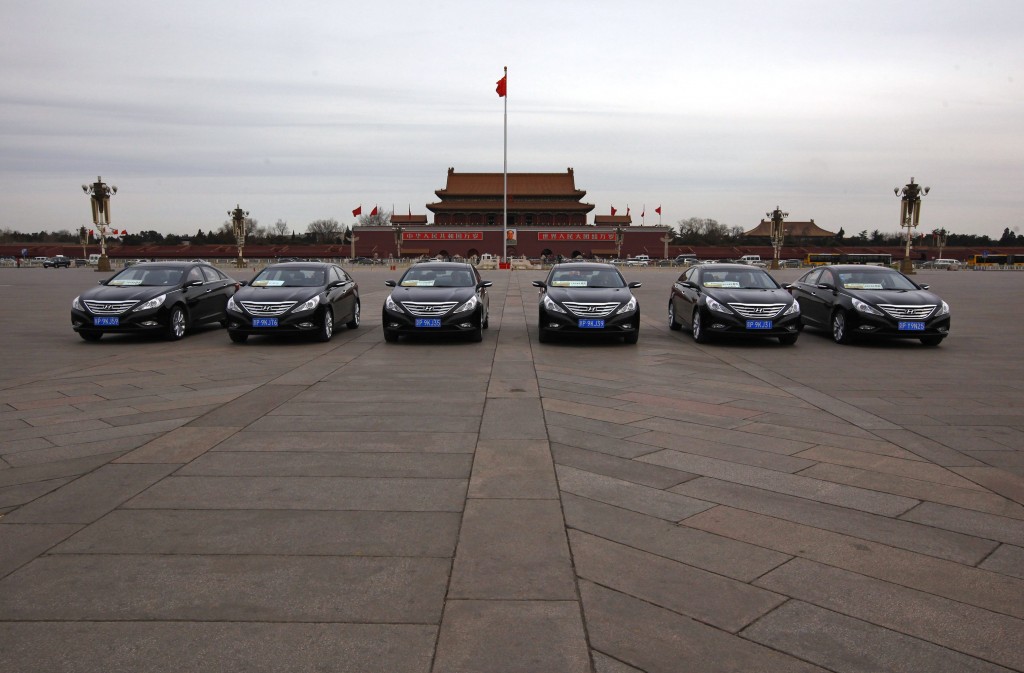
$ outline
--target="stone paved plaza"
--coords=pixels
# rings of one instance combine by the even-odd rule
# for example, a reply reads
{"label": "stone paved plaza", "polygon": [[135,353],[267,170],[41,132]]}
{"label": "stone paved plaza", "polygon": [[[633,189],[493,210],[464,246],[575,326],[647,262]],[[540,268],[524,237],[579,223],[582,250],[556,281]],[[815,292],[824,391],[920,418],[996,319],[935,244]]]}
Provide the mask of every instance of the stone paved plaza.
{"label": "stone paved plaza", "polygon": [[643,319],[639,344],[536,341],[536,271],[492,272],[491,321],[482,344],[429,339],[384,343],[380,320],[388,269],[352,268],[363,298],[363,325],[322,343],[258,339],[232,345],[223,329],[203,329],[176,343],[117,336],[86,344],[69,328],[70,299],[102,277],[88,270],[0,269],[0,308],[5,322],[0,384],[0,671],[185,672],[189,671],[502,672],[912,672],[1024,671],[1024,273],[919,272],[952,306],[952,336],[936,349],[912,341],[837,346],[825,335],[806,331],[792,348],[773,341],[696,344],[686,333],[670,332],[664,315],[674,269],[626,269],[627,280],[639,280]]}

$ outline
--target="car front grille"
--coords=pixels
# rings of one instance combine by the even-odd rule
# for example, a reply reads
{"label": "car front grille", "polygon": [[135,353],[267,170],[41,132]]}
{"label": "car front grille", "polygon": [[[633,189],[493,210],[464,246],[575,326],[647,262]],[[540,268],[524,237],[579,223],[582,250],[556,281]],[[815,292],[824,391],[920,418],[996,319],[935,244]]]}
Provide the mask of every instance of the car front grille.
{"label": "car front grille", "polygon": [[934,305],[900,305],[878,304],[879,308],[892,317],[898,319],[914,319],[918,320],[926,318],[932,314],[937,307]]}
{"label": "car front grille", "polygon": [[730,303],[729,306],[741,316],[745,318],[758,319],[768,319],[776,316],[786,308],[786,304],[761,304],[739,303]]}
{"label": "car front grille", "polygon": [[245,310],[253,316],[262,317],[267,317],[280,316],[297,303],[292,301],[276,302],[239,301]]}
{"label": "car front grille", "polygon": [[607,316],[614,310],[620,306],[620,302],[596,303],[574,302],[564,302],[564,306],[577,316],[587,318],[593,317],[598,318]]}
{"label": "car front grille", "polygon": [[401,303],[403,307],[412,315],[420,317],[439,317],[444,315],[456,306],[458,302],[416,302],[406,301]]}
{"label": "car front grille", "polygon": [[116,301],[83,300],[83,302],[90,312],[96,315],[118,315],[125,312],[138,303],[137,300]]}

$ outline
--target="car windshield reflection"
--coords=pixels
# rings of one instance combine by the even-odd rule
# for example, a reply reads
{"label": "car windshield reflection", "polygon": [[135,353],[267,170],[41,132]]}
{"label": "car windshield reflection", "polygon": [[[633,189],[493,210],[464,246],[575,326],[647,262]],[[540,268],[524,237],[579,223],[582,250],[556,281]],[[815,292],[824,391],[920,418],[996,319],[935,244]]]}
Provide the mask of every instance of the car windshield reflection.
{"label": "car windshield reflection", "polygon": [[467,269],[435,268],[415,266],[408,270],[399,283],[403,287],[445,287],[449,288],[460,287],[475,287],[474,275]]}
{"label": "car windshield reflection", "polygon": [[325,285],[325,273],[322,269],[308,268],[266,268],[249,283],[253,287],[319,287]]}
{"label": "car windshield reflection", "polygon": [[722,271],[705,271],[702,276],[701,283],[704,288],[750,289],[775,289],[779,287],[772,277],[765,272],[724,270]]}
{"label": "car windshield reflection", "polygon": [[149,269],[133,267],[120,272],[106,283],[111,286],[171,286],[180,284],[182,277],[182,271],[177,269],[161,269],[157,268]]}
{"label": "car windshield reflection", "polygon": [[556,269],[551,275],[549,285],[555,287],[624,288],[625,284],[621,276],[613,270],[600,269],[594,270],[579,269],[561,270]]}
{"label": "car windshield reflection", "polygon": [[901,291],[917,289],[912,282],[900,274],[892,271],[860,271],[842,272],[838,273],[840,285],[845,289],[860,290],[896,290]]}

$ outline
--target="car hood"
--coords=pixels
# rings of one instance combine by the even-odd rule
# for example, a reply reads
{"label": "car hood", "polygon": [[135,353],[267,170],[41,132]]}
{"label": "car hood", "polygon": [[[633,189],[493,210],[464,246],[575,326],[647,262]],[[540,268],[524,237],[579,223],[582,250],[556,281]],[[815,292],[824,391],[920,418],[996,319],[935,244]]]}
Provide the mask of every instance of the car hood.
{"label": "car hood", "polygon": [[392,291],[391,296],[394,301],[399,302],[409,301],[418,302],[448,302],[455,301],[460,302],[469,300],[476,292],[475,287],[397,287]]}
{"label": "car hood", "polygon": [[926,290],[912,290],[902,291],[886,290],[882,291],[872,290],[854,290],[844,289],[843,292],[851,296],[871,304],[914,305],[941,305],[942,299],[935,294]]}
{"label": "car hood", "polygon": [[768,289],[717,288],[703,288],[704,293],[722,303],[791,303],[793,299],[789,292],[782,288]]}
{"label": "car hood", "polygon": [[546,293],[551,299],[560,303],[568,302],[601,303],[617,302],[622,303],[628,302],[632,295],[628,288],[560,287],[553,287],[549,286]]}
{"label": "car hood", "polygon": [[235,301],[273,302],[297,301],[305,301],[324,291],[324,287],[263,287],[243,286],[234,295]]}
{"label": "car hood", "polygon": [[125,301],[132,300],[143,301],[180,289],[176,286],[96,286],[81,293],[80,298],[84,300],[109,301]]}

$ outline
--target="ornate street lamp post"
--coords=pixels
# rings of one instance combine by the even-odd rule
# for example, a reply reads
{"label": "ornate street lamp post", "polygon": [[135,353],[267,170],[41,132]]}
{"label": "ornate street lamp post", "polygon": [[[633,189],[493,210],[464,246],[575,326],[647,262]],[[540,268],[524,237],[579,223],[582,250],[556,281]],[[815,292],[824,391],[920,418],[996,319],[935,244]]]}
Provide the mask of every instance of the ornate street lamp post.
{"label": "ornate street lamp post", "polygon": [[771,265],[771,269],[775,270],[779,269],[779,260],[784,241],[784,219],[789,216],[789,212],[782,212],[777,205],[776,210],[766,213],[766,216],[770,218],[771,224],[771,229],[770,236],[773,249],[773,259]]}
{"label": "ornate street lamp post", "polygon": [[898,187],[894,188],[894,193],[901,198],[901,219],[900,226],[907,228],[905,255],[900,268],[901,273],[908,274],[914,274],[912,261],[910,255],[913,231],[919,224],[922,195],[927,195],[931,188],[926,186],[922,189],[920,185],[916,185],[912,176],[910,182],[904,186],[902,190]]}
{"label": "ornate street lamp post", "polygon": [[667,260],[669,256],[668,250],[669,244],[673,239],[671,233],[667,233],[659,239],[663,244],[663,259]]}
{"label": "ornate street lamp post", "polygon": [[942,259],[942,252],[948,240],[948,232],[943,228],[933,232],[934,237],[934,241],[938,248],[938,258]]}
{"label": "ornate street lamp post", "polygon": [[228,212],[232,219],[232,227],[236,242],[237,248],[236,268],[245,268],[245,263],[243,257],[243,251],[246,235],[246,219],[249,215],[249,211],[243,211],[238,204],[235,209]]}
{"label": "ornate street lamp post", "polygon": [[616,255],[617,259],[622,259],[622,253],[621,251],[624,240],[624,232],[620,226],[616,226],[615,232],[615,236],[616,248],[617,252]]}
{"label": "ornate street lamp post", "polygon": [[106,239],[107,231],[110,225],[110,197],[118,192],[116,186],[107,186],[99,175],[96,182],[91,185],[82,185],[83,192],[87,194],[90,198],[93,221],[100,235],[101,249],[101,254],[97,264],[97,271],[109,272],[111,270],[106,248]]}
{"label": "ornate street lamp post", "polygon": [[403,228],[400,226],[396,226],[394,231],[396,248],[397,252],[397,257],[400,262],[402,257],[401,247],[402,249],[402,244]]}

